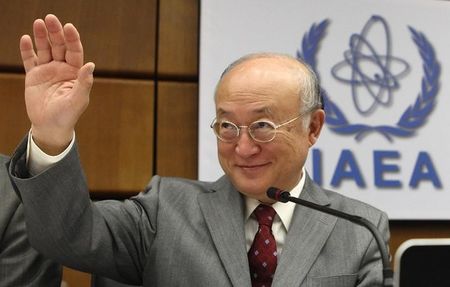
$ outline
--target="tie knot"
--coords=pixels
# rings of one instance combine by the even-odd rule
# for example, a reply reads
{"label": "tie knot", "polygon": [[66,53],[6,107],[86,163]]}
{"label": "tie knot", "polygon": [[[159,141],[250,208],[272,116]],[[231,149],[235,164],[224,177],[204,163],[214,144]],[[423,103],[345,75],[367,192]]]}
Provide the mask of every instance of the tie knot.
{"label": "tie knot", "polygon": [[271,227],[275,216],[276,212],[272,207],[268,205],[260,204],[253,212],[257,220],[260,225],[264,225],[270,227]]}

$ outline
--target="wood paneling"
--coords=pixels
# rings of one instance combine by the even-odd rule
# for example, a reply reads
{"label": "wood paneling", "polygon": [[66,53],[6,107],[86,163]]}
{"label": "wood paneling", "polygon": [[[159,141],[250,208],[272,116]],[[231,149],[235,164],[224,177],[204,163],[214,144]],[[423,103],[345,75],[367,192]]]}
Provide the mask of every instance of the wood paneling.
{"label": "wood paneling", "polygon": [[148,77],[155,71],[156,25],[156,0],[136,0],[132,1],[118,0],[66,0],[62,1],[46,0],[18,0],[16,1],[0,1],[0,10],[3,14],[0,18],[0,26],[4,28],[2,32],[2,45],[0,45],[0,66],[16,69],[21,69],[21,62],[18,48],[19,40],[22,34],[32,34],[32,24],[35,18],[42,18],[49,13],[57,15],[63,23],[71,22],[79,29],[85,51],[85,60],[96,62],[96,71],[102,73],[110,73],[120,75],[144,75]]}
{"label": "wood paneling", "polygon": [[[18,46],[21,35],[32,34],[32,24],[35,18],[42,18],[49,13],[57,15],[63,23],[71,22],[78,28],[84,45],[86,61],[96,62],[95,80],[89,107],[77,126],[77,141],[90,188],[98,195],[118,195],[122,197],[142,190],[153,173],[154,113],[154,84],[149,80],[155,78],[156,53],[157,0],[66,0],[62,1],[46,0],[18,0],[16,1],[0,1],[0,10],[2,14],[0,25],[4,28],[0,48],[0,128],[2,134],[0,138],[0,152],[10,154],[28,130],[30,125],[26,114],[23,94],[24,86],[24,76]],[[89,287],[89,274],[64,268],[64,279],[70,286]],[[177,55],[181,69],[177,73],[181,76],[187,70],[184,66],[195,67],[189,78],[196,74],[196,59],[183,60],[192,56]],[[185,51],[196,51],[196,44]],[[198,31],[191,31],[195,38]],[[171,15],[173,21],[177,16]],[[18,74],[7,74],[12,71]],[[184,13],[181,9],[176,13]],[[184,50],[176,51],[183,54]],[[170,53],[164,55],[171,57]]]}
{"label": "wood paneling", "polygon": [[91,286],[90,282],[91,278],[90,274],[79,271],[65,267],[64,266],[63,273],[63,279],[64,283],[65,284],[60,287],[87,287]]}
{"label": "wood paneling", "polygon": [[18,144],[28,131],[30,127],[30,124],[26,112],[24,97],[24,76],[17,74],[0,74],[0,153],[10,155]]}
{"label": "wood paneling", "polygon": [[197,179],[198,117],[198,86],[194,83],[166,82],[158,81],[157,118],[157,160],[156,173],[163,176],[171,176],[184,177],[193,179]]}
{"label": "wood paneling", "polygon": [[160,2],[158,50],[158,77],[175,77],[183,79],[198,79],[198,54],[199,20],[199,0],[165,0]]}
{"label": "wood paneling", "polygon": [[[81,157],[89,182],[90,189],[96,192],[114,192],[135,193],[143,189],[153,173],[153,165],[154,89],[154,82],[141,80],[126,80],[100,79],[96,78],[91,94],[89,107],[77,125],[77,136]],[[24,76],[13,74],[0,74],[0,130],[2,134],[0,138],[0,153],[11,154],[19,142],[28,132],[30,125],[26,112],[23,93],[24,87]]]}
{"label": "wood paneling", "polygon": [[152,81],[101,79],[96,78],[92,89],[89,107],[82,117],[76,129],[81,157],[87,176],[91,191],[100,192],[114,192],[135,193],[145,187],[153,172],[153,152],[154,100],[153,96],[154,90],[154,85]]}

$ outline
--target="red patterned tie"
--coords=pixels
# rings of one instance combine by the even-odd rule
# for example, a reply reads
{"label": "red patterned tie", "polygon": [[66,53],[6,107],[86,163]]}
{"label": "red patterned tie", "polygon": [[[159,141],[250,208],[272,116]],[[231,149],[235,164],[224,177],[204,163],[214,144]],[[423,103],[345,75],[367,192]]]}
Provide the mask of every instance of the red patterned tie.
{"label": "red patterned tie", "polygon": [[251,247],[248,253],[248,257],[251,277],[253,287],[267,287],[271,286],[277,263],[277,255],[276,242],[271,229],[274,217],[276,213],[274,209],[270,206],[260,204],[253,212],[255,215],[259,224],[259,227]]}

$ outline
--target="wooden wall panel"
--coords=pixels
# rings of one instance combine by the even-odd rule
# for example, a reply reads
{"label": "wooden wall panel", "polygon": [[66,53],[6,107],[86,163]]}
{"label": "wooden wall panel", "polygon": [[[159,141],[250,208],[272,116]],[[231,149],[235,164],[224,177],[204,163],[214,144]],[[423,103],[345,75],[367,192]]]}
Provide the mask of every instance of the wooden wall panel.
{"label": "wooden wall panel", "polygon": [[[152,81],[101,79],[96,78],[92,91],[89,107],[81,119],[77,127],[77,140],[91,190],[98,192],[113,192],[136,193],[144,188],[153,172],[153,164],[154,86]],[[28,131],[31,125],[26,114],[23,92],[24,86],[24,76],[13,74],[0,74],[0,130],[2,134],[0,138],[0,153],[11,154],[19,142]]]}
{"label": "wooden wall panel", "polygon": [[111,192],[136,193],[145,187],[153,172],[153,134],[154,118],[153,114],[154,104],[153,94],[154,90],[154,82],[141,80],[126,80],[100,79],[96,78],[91,93],[91,99],[88,109],[83,115],[76,129],[81,157],[88,179],[91,191],[100,192]]}
{"label": "wooden wall panel", "polygon": [[[5,28],[2,34],[0,49],[0,130],[2,134],[0,141],[0,152],[9,154],[28,130],[29,124],[26,114],[23,96],[24,75],[18,48],[19,39],[22,34],[32,34],[32,22],[37,18],[41,18],[50,12],[56,15],[64,22],[71,22],[77,26],[84,44],[85,60],[96,62],[95,81],[90,105],[77,126],[77,140],[91,190],[104,197],[113,195],[121,197],[139,192],[146,185],[153,171],[154,85],[150,80],[155,78],[156,54],[157,0],[64,0],[60,1],[48,0],[19,0],[15,1],[0,1],[0,10],[2,14],[0,25]],[[66,268],[64,272],[64,279],[70,286],[89,287],[89,275]],[[7,74],[13,72],[18,74]]]}
{"label": "wooden wall panel", "polygon": [[0,74],[0,153],[10,155],[23,137],[28,132],[30,125],[26,112],[24,97],[24,76],[19,74]]}
{"label": "wooden wall panel", "polygon": [[162,78],[166,77],[196,80],[198,77],[198,54],[199,20],[199,0],[165,0],[160,2],[160,7],[158,49],[158,77]]}
{"label": "wooden wall panel", "polygon": [[52,13],[58,16],[63,23],[72,22],[79,29],[85,50],[85,59],[96,63],[96,72],[107,73],[121,75],[143,75],[150,77],[154,72],[155,68],[156,28],[157,0],[136,0],[132,1],[122,0],[66,0],[62,1],[46,0],[18,0],[16,1],[0,1],[0,10],[3,14],[0,18],[0,27],[6,27],[2,32],[2,45],[0,45],[0,66],[16,70],[21,69],[20,55],[18,48],[19,40],[22,34],[32,34],[32,24],[35,18],[43,18],[47,13]]}
{"label": "wooden wall panel", "polygon": [[64,266],[63,273],[63,278],[64,284],[60,286],[63,287],[87,287],[91,286],[91,275],[88,273],[86,273],[72,269],[65,267]]}
{"label": "wooden wall panel", "polygon": [[198,117],[198,85],[194,83],[166,82],[159,81],[158,84],[157,129],[157,154],[156,173],[163,176],[173,176],[197,179]]}

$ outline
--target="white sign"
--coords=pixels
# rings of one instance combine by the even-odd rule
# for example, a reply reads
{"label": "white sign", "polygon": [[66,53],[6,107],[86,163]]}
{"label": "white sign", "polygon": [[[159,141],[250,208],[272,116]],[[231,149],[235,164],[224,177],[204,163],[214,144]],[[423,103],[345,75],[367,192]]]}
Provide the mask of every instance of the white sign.
{"label": "white sign", "polygon": [[226,66],[241,56],[253,52],[269,51],[285,53],[303,58],[318,74],[322,85],[327,115],[326,123],[318,143],[312,149],[306,165],[310,175],[322,186],[371,204],[387,212],[391,219],[450,219],[450,164],[450,110],[447,104],[450,93],[450,76],[447,69],[450,65],[450,35],[447,30],[450,25],[450,2],[434,0],[423,1],[377,0],[313,0],[281,1],[235,0],[221,1],[203,0],[201,6],[199,152],[199,180],[214,180],[223,174],[217,160],[216,139],[208,125],[215,116],[213,97],[216,83]]}

